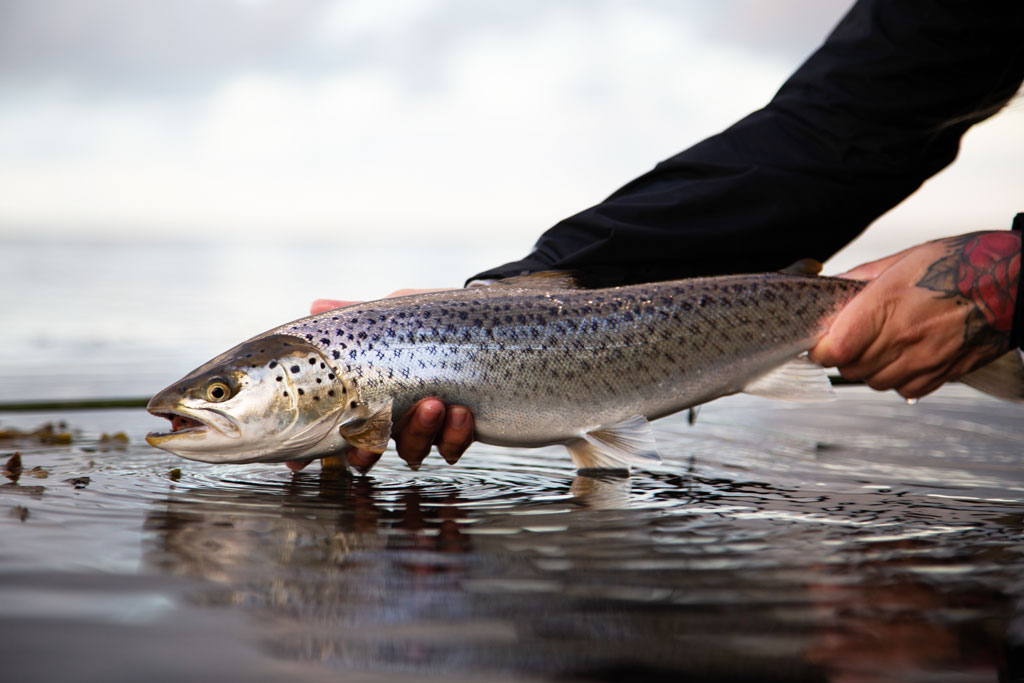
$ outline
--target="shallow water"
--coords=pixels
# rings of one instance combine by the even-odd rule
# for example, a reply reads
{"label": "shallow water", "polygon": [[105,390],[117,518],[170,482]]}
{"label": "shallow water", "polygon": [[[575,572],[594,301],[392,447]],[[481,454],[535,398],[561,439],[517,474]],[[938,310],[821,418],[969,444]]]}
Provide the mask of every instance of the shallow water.
{"label": "shallow water", "polygon": [[[225,680],[579,680],[976,681],[1019,677],[1024,636],[1024,460],[1019,443],[1024,424],[1020,407],[985,399],[966,388],[950,387],[914,406],[859,388],[842,388],[839,403],[806,406],[735,396],[704,407],[692,428],[681,415],[655,422],[665,465],[630,477],[576,478],[561,448],[515,451],[475,445],[455,467],[433,456],[415,473],[389,452],[368,477],[322,473],[317,465],[294,476],[282,466],[218,466],[185,461],[147,447],[141,437],[160,423],[140,411],[2,415],[0,427],[31,428],[55,419],[68,420],[74,437],[71,445],[45,445],[31,439],[0,442],[0,455],[21,451],[23,473],[0,478],[0,651],[6,680],[100,681]],[[100,433],[124,430],[129,444],[99,443]]]}

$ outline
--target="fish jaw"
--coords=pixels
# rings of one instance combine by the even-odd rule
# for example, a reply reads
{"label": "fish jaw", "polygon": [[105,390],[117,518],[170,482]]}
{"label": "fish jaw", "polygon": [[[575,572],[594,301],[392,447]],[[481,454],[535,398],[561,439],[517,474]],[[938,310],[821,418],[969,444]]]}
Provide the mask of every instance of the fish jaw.
{"label": "fish jaw", "polygon": [[241,437],[241,428],[237,421],[226,412],[210,408],[191,408],[183,405],[172,396],[168,396],[169,392],[165,391],[152,398],[147,407],[148,412],[156,416],[168,419],[172,423],[169,431],[155,431],[147,434],[146,439],[149,444],[164,449],[169,443],[192,440],[196,441],[205,439],[212,430],[227,439],[237,439]]}

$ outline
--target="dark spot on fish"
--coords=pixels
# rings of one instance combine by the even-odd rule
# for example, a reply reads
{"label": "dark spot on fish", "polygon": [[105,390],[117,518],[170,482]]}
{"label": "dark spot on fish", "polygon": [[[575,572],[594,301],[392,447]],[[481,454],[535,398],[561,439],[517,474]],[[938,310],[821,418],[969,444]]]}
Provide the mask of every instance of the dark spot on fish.
{"label": "dark spot on fish", "polygon": [[320,399],[320,397],[318,396],[313,396],[313,400],[315,401],[319,401]]}
{"label": "dark spot on fish", "polygon": [[350,407],[351,409],[355,409],[357,406],[357,402],[353,400],[353,401],[350,402]]}
{"label": "dark spot on fish", "polygon": [[281,376],[277,376],[276,379],[276,381],[280,381],[279,382],[283,380],[283,377]]}
{"label": "dark spot on fish", "polygon": [[332,350],[332,356],[335,360],[340,358],[340,352],[337,350]]}
{"label": "dark spot on fish", "polygon": [[298,393],[301,397],[301,395],[304,395],[304,390],[301,388],[298,389]]}
{"label": "dark spot on fish", "polygon": [[295,365],[291,366],[290,371],[293,373],[297,373],[301,370],[300,369],[298,365]]}
{"label": "dark spot on fish", "polygon": [[335,375],[329,372],[328,377],[330,380],[334,380],[335,379]]}
{"label": "dark spot on fish", "polygon": [[268,367],[271,369],[273,369],[277,367],[277,362],[275,361],[271,361]]}
{"label": "dark spot on fish", "polygon": [[335,394],[336,393],[332,390],[329,390],[328,392],[328,396],[333,397]]}
{"label": "dark spot on fish", "polygon": [[316,378],[316,383],[322,383],[322,379],[320,378]]}
{"label": "dark spot on fish", "polygon": [[312,365],[315,365],[317,361],[315,357],[309,359],[309,363]]}
{"label": "dark spot on fish", "polygon": [[321,338],[319,341],[323,344],[327,345],[328,343],[329,345],[330,341],[328,338]]}
{"label": "dark spot on fish", "polygon": [[308,341],[312,341],[313,337],[313,335],[311,334],[306,334],[305,337]]}
{"label": "dark spot on fish", "polygon": [[284,393],[283,391],[283,396],[286,397],[288,397],[288,393],[286,390]]}

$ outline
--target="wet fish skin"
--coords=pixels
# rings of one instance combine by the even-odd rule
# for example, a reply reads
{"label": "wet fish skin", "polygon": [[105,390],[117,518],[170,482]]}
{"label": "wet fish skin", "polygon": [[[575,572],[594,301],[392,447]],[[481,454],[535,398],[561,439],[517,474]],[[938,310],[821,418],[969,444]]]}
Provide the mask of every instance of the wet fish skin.
{"label": "wet fish skin", "polygon": [[[658,459],[647,421],[742,390],[777,396],[820,397],[824,372],[812,390],[801,389],[809,364],[795,374],[777,371],[815,344],[839,310],[864,284],[850,280],[775,273],[690,279],[603,289],[580,289],[541,276],[513,283],[372,301],[292,321],[229,350],[153,397],[149,411],[162,416],[184,415],[202,426],[148,437],[152,444],[188,458],[221,462],[273,461],[319,457],[353,445],[378,451],[385,449],[393,422],[426,395],[467,406],[474,411],[477,441],[508,446],[567,445],[578,467],[613,467]],[[216,378],[230,378],[231,396],[227,401],[203,401],[202,388]]]}

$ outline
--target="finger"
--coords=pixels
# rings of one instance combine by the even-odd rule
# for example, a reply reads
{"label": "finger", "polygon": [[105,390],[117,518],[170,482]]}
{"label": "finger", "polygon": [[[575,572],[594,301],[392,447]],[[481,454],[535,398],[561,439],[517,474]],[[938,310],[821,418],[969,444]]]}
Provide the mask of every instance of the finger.
{"label": "finger", "polygon": [[362,474],[367,474],[374,465],[378,462],[382,455],[381,453],[376,453],[362,449],[354,448],[347,455],[348,464]]}
{"label": "finger", "polygon": [[297,472],[301,470],[307,466],[311,462],[307,460],[305,461],[296,461],[285,461],[285,465],[293,472]]}
{"label": "finger", "polygon": [[323,299],[317,299],[312,302],[310,309],[310,313],[314,315],[320,313],[339,308],[350,306],[362,302],[358,301]]}
{"label": "finger", "polygon": [[[910,371],[903,362],[906,351],[906,344],[898,340],[891,339],[883,332],[856,358],[851,362],[838,365],[837,369],[843,377],[851,381],[863,381],[867,383],[879,375],[897,368],[902,372],[906,373]],[[892,388],[898,382],[884,388]]]}
{"label": "finger", "polygon": [[417,469],[428,454],[443,425],[446,411],[443,402],[435,398],[429,398],[423,400],[414,407],[411,416],[405,424],[400,427],[395,437],[397,449],[400,457],[406,461],[411,469]]}
{"label": "finger", "polygon": [[940,377],[947,374],[952,364],[948,362],[944,362],[933,356],[926,362],[907,357],[914,354],[908,354],[898,358],[893,362],[874,373],[865,376],[864,381],[869,387],[879,391],[887,391],[893,388],[906,397],[914,397],[905,392],[913,393],[923,391],[925,387],[930,386]]}
{"label": "finger", "polygon": [[944,376],[945,372],[939,372],[920,376],[896,388],[896,391],[903,397],[909,399],[915,399],[920,398],[938,389],[946,380]]}
{"label": "finger", "polygon": [[474,433],[474,422],[472,414],[468,409],[462,406],[453,406],[447,412],[445,423],[438,446],[438,451],[449,464],[455,464],[473,441]]}

